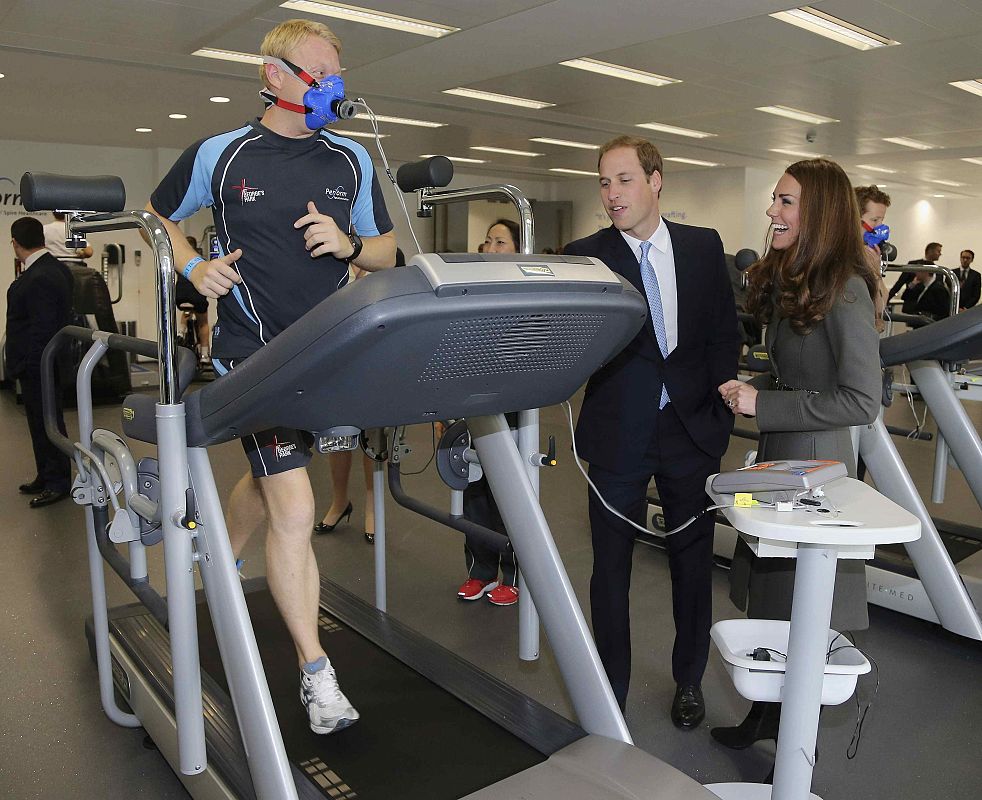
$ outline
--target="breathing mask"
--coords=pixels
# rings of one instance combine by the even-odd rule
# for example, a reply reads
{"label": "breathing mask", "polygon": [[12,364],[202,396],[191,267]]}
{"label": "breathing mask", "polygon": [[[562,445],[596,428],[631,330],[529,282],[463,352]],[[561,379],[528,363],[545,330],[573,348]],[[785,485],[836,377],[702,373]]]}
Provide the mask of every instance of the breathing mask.
{"label": "breathing mask", "polygon": [[878,248],[881,244],[889,239],[890,231],[889,227],[885,224],[879,225],[872,229],[867,223],[863,222],[864,233],[863,234],[863,239],[866,245],[873,248]]}
{"label": "breathing mask", "polygon": [[343,79],[337,75],[326,76],[319,81],[301,68],[287,60],[265,55],[263,61],[277,66],[292,73],[309,87],[303,97],[303,105],[295,104],[278,97],[266,88],[259,93],[266,104],[275,106],[304,115],[307,128],[316,131],[340,119],[350,119],[357,114],[356,104],[345,97]]}

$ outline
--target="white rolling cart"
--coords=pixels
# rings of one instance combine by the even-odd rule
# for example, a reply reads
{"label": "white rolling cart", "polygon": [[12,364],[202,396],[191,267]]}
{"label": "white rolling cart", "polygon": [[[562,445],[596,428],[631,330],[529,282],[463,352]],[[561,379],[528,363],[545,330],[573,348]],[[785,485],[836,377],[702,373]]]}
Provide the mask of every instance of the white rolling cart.
{"label": "white rolling cart", "polygon": [[[831,650],[848,642],[830,629],[836,561],[841,558],[871,560],[876,545],[918,540],[920,533],[920,520],[861,481],[842,477],[823,486],[815,505],[785,512],[763,506],[726,508],[724,514],[759,558],[797,558],[791,622],[743,619],[721,621],[712,628],[712,636],[739,693],[747,699],[782,703],[773,785],[742,783],[711,784],[705,787],[724,800],[820,800],[810,793],[820,707],[844,702],[854,693],[858,675],[870,670],[869,662],[855,649],[843,649],[829,656]],[[787,662],[753,660],[753,651],[761,647],[787,654]],[[732,504],[734,495],[720,495],[710,489],[714,475],[707,483],[707,491],[717,504]]]}

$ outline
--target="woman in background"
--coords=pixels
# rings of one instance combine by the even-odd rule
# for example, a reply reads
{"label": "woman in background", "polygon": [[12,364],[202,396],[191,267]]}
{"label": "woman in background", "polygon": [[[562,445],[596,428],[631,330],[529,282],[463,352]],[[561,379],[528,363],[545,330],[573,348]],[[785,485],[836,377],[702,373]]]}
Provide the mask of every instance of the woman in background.
{"label": "woman in background", "polygon": [[[512,605],[518,601],[517,570],[514,552],[510,549],[505,552],[500,552],[486,546],[481,539],[465,535],[465,561],[468,577],[458,590],[458,599],[470,601],[477,600],[486,594],[490,603],[501,606]],[[464,491],[464,516],[475,522],[505,535],[506,531],[486,478],[482,477],[479,481],[469,484]],[[489,227],[484,244],[484,253],[517,253],[520,248],[520,230],[518,224],[511,220],[499,219]],[[514,427],[517,421],[514,414],[507,414],[508,424]],[[498,581],[499,568],[502,577]]]}

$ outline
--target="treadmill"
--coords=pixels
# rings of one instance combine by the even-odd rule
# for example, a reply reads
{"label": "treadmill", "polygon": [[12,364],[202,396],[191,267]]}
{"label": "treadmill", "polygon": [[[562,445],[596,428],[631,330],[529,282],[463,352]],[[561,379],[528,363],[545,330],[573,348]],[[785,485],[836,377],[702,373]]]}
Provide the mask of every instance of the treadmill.
{"label": "treadmill", "polygon": [[[879,490],[922,518],[922,540],[907,545],[878,547],[876,556],[867,566],[868,595],[870,602],[933,622],[962,635],[982,641],[982,624],[978,610],[982,608],[982,529],[930,517],[891,442],[876,425],[862,430],[859,449]],[[913,381],[936,421],[941,440],[959,466],[977,502],[982,508],[982,443],[974,423],[969,419],[954,388],[959,378],[946,366],[982,357],[982,307],[976,307],[936,322],[880,341],[881,359],[885,367],[905,364]]]}
{"label": "treadmill", "polygon": [[[184,397],[194,371],[193,355],[178,352],[174,342],[173,253],[160,223],[145,211],[123,212],[124,196],[119,178],[85,179],[26,174],[21,186],[28,210],[86,208],[98,213],[70,213],[69,226],[75,232],[141,227],[152,244],[158,267],[158,343],[68,327],[49,343],[43,358],[47,434],[79,467],[72,497],[85,508],[93,602],[91,632],[104,710],[118,724],[145,728],[195,798],[335,798],[667,798],[709,800],[715,796],[679,771],[634,748],[503,412],[557,403],[570,397],[591,373],[623,347],[643,324],[647,305],[636,291],[595,259],[557,256],[511,257],[416,255],[407,267],[374,274],[323,301],[235,371]],[[357,725],[331,736],[314,736],[299,705],[293,649],[262,581],[239,581],[206,448],[278,424],[316,431],[336,442],[363,430],[447,419],[465,419],[554,651],[580,725],[571,724],[324,579],[321,594],[321,635],[363,717]],[[92,427],[90,378],[95,364],[108,349],[157,355],[161,364],[160,398],[131,394],[122,405],[123,429],[128,438],[156,444],[159,458],[135,460],[122,436]],[[50,396],[58,350],[74,339],[92,344],[79,369],[79,437],[75,444],[57,432]],[[144,606],[106,609],[104,557]],[[148,585],[146,548],[163,541],[167,600]],[[460,735],[461,725],[474,726],[473,742]],[[194,566],[205,588],[195,594]]]}

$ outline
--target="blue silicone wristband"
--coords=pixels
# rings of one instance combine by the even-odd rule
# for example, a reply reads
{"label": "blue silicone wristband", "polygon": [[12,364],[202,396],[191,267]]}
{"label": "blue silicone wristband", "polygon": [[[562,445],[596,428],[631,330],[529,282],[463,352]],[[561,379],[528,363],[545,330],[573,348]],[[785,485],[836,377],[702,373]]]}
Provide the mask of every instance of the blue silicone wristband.
{"label": "blue silicone wristband", "polygon": [[189,279],[190,274],[195,267],[200,263],[204,262],[204,258],[197,256],[190,260],[184,268],[182,273],[185,278]]}

